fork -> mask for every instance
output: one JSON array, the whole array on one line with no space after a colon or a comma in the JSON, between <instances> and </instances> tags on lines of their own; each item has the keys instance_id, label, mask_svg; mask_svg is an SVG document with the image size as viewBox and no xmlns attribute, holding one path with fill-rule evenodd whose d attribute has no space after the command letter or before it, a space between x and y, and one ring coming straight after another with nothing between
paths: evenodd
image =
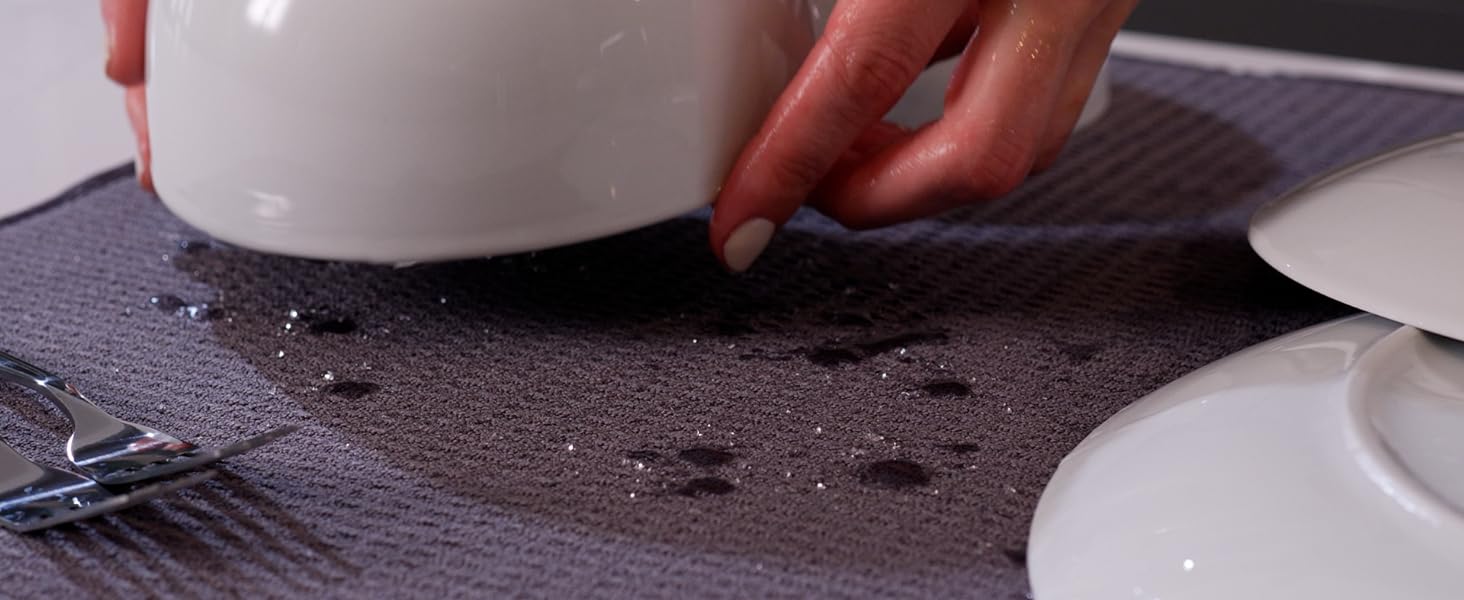
<instances>
[{"instance_id":1,"label":"fork","mask_svg":"<svg viewBox=\"0 0 1464 600\"><path fill-rule=\"evenodd\" d=\"M206 481L216 476L214 471L203 471L165 482L146 485L123 493L114 493L96 482L71 472L34 463L18 453L6 443L0 441L0 526L19 532L35 531L116 511L142 503L162 495Z\"/></svg>"},{"instance_id":2,"label":"fork","mask_svg":"<svg viewBox=\"0 0 1464 600\"><path fill-rule=\"evenodd\" d=\"M0 379L26 387L48 399L68 417L74 427L66 447L66 454L71 463L99 484L114 485L138 482L197 468L262 446L297 430L297 426L282 427L217 448L202 448L156 429L112 417L87 399L73 386L57 376L0 350Z\"/></svg>"}]
</instances>

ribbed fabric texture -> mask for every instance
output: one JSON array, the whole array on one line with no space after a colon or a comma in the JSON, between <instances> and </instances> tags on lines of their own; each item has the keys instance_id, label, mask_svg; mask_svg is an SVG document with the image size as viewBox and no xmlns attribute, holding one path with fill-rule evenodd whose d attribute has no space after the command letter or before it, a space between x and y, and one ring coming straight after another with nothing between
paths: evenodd
<instances>
[{"instance_id":1,"label":"ribbed fabric texture","mask_svg":"<svg viewBox=\"0 0 1464 600\"><path fill-rule=\"evenodd\" d=\"M123 170L102 176L38 211L0 222L0 346L63 374L109 411L197 441L215 444L291 422L305 429L277 444L232 461L217 482L120 515L30 536L0 535L4 597L776 597L917 596L1023 598L1028 592L1023 550L1034 504L1062 456L1108 416L1166 382L1255 342L1353 312L1282 278L1254 256L1245 239L1247 218L1258 205L1323 169L1396 145L1464 127L1464 98L1347 83L1243 76L1123 60L1115 62L1115 106L1099 124L1075 138L1063 161L1010 197L921 222L856 235L812 213L796 218L747 277L722 274L706 251L704 215L693 215L606 240L530 255L398 269L289 259L223 247L176 220ZM5 438L32 457L59 465L64 421L19 389L0 389Z\"/></svg>"}]
</instances>

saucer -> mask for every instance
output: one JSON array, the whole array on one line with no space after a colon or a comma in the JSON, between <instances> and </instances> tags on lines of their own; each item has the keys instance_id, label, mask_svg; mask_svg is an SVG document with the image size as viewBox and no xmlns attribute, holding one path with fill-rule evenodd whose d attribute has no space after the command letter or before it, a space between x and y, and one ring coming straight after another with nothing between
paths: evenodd
<instances>
[{"instance_id":1,"label":"saucer","mask_svg":"<svg viewBox=\"0 0 1464 600\"><path fill-rule=\"evenodd\" d=\"M1347 167L1306 184L1256 212L1249 237L1256 252L1278 270L1302 284L1349 305L1457 339L1464 339L1464 280L1452 265L1464 252L1464 131L1414 144Z\"/></svg>"},{"instance_id":2,"label":"saucer","mask_svg":"<svg viewBox=\"0 0 1464 600\"><path fill-rule=\"evenodd\" d=\"M1464 255L1464 169L1464 132L1416 143L1334 171L1300 186L1257 212L1250 229L1251 246L1272 266L1305 286L1372 313L1311 328L1251 348L1192 373L1120 412L1085 439L1065 458L1039 501L1028 552L1033 589L1041 600L1073 598L1455 598L1464 588L1464 340L1464 280L1454 274L1450 262Z\"/></svg>"},{"instance_id":3,"label":"saucer","mask_svg":"<svg viewBox=\"0 0 1464 600\"><path fill-rule=\"evenodd\" d=\"M1120 412L1084 440L1062 463L1043 494L1032 527L1028 553L1033 591L1039 600L1110 598L1183 598L1191 600L1246 598L1325 598L1340 600L1383 598L1456 598L1464 587L1464 383L1464 344L1371 315L1362 315L1310 328L1248 349L1184 377Z\"/></svg>"}]
</instances>

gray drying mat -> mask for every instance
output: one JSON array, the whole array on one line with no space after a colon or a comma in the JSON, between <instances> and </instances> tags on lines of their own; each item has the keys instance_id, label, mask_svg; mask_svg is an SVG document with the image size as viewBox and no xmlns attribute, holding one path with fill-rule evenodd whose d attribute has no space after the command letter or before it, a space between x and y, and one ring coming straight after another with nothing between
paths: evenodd
<instances>
[{"instance_id":1,"label":"gray drying mat","mask_svg":"<svg viewBox=\"0 0 1464 600\"><path fill-rule=\"evenodd\" d=\"M750 277L724 276L705 252L703 218L688 217L606 240L539 254L398 270L270 257L211 244L140 192L126 171L103 175L42 210L0 223L1 345L65 374L110 410L184 436L217 442L293 422L305 430L239 460L215 484L122 515L32 536L0 535L6 596L21 597L634 595L927 595L1020 598L1027 593L1023 548L1034 503L1061 456L1109 415L1162 384L1249 344L1351 312L1282 278L1254 257L1244 238L1247 216L1258 204L1322 169L1400 143L1464 127L1464 98L1335 82L1247 77L1119 60L1114 111L1074 143L1062 164L1008 199L893 229L853 235L812 214L795 220ZM58 420L20 392L5 390L1 415L8 437L33 456L59 457Z\"/></svg>"}]
</instances>

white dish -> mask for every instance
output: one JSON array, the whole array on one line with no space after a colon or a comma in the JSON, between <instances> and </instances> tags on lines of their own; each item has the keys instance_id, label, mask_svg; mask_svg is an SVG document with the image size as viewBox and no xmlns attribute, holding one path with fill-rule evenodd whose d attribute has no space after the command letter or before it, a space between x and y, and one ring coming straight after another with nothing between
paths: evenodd
<instances>
[{"instance_id":1,"label":"white dish","mask_svg":"<svg viewBox=\"0 0 1464 600\"><path fill-rule=\"evenodd\" d=\"M448 259L532 250L618 233L707 205L739 152L806 55L813 38L813 11L805 0L490 0L466 2L457 0L172 0L151 2L147 69L154 180L161 198L178 216L220 239L253 249L315 258L387 262Z\"/></svg>"},{"instance_id":2,"label":"white dish","mask_svg":"<svg viewBox=\"0 0 1464 600\"><path fill-rule=\"evenodd\" d=\"M1119 413L1084 440L1062 463L1042 496L1032 527L1029 558L1033 588L1038 600L1114 598L1255 599L1453 599L1464 590L1464 395L1464 344L1367 314L1312 328L1254 347L1172 383Z\"/></svg>"},{"instance_id":3,"label":"white dish","mask_svg":"<svg viewBox=\"0 0 1464 600\"><path fill-rule=\"evenodd\" d=\"M1464 278L1458 275L1454 261L1464 257L1464 132L1416 144L1351 166L1311 182L1260 210L1254 218L1250 236L1253 247L1269 263L1293 279L1328 296L1361 309L1457 339L1464 339Z\"/></svg>"}]
</instances>

